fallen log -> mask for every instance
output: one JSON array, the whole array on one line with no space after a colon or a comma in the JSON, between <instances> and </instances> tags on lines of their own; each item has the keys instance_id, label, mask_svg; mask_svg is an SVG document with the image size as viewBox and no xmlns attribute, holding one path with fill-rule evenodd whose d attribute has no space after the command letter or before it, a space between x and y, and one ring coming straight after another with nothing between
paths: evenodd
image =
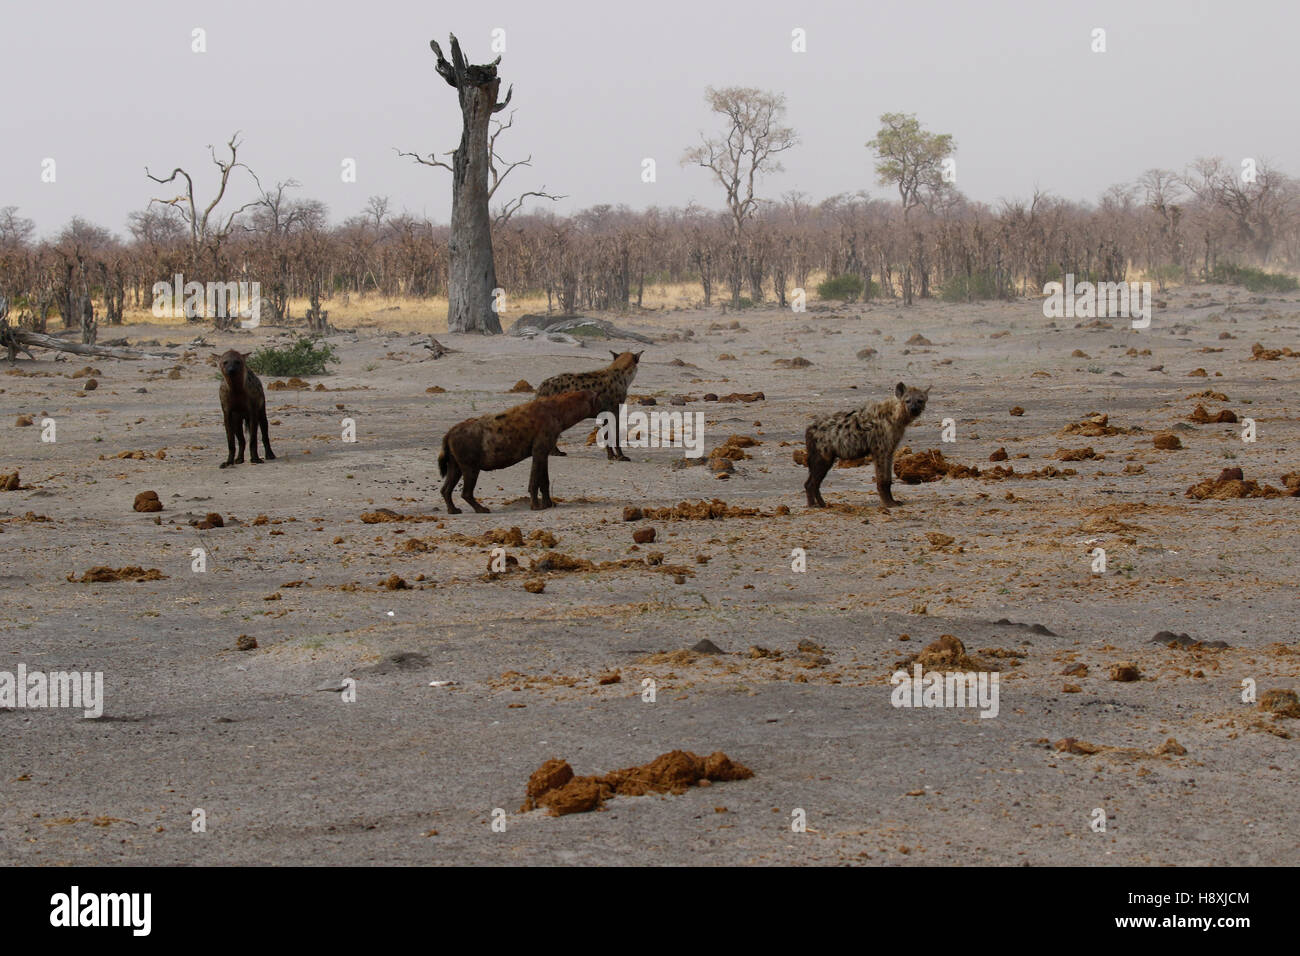
<instances>
[{"instance_id":1,"label":"fallen log","mask_svg":"<svg viewBox=\"0 0 1300 956\"><path fill-rule=\"evenodd\" d=\"M549 316L541 314L525 314L512 325L508 333L513 336L521 337L539 334L563 333L586 327L600 330L607 338L627 339L647 344L653 344L654 340L647 336L620 328L605 320L581 316Z\"/></svg>"},{"instance_id":2,"label":"fallen log","mask_svg":"<svg viewBox=\"0 0 1300 956\"><path fill-rule=\"evenodd\" d=\"M139 360L149 358L163 358L167 356L138 352L123 348L62 341L56 336L7 327L0 335L0 344L8 347L10 360L13 361L19 349L31 356L26 346L40 347L82 355L131 360Z\"/></svg>"},{"instance_id":3,"label":"fallen log","mask_svg":"<svg viewBox=\"0 0 1300 956\"><path fill-rule=\"evenodd\" d=\"M441 344L436 338L430 337L429 342L424 343L424 347L432 352L432 356L435 360L440 358L447 354L457 351L457 350L449 348Z\"/></svg>"}]
</instances>

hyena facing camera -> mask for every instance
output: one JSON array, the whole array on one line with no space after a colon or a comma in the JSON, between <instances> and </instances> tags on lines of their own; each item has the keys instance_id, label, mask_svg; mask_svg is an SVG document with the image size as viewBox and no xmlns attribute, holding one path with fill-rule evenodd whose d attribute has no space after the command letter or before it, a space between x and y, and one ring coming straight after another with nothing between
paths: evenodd
<instances>
[{"instance_id":1,"label":"hyena facing camera","mask_svg":"<svg viewBox=\"0 0 1300 956\"><path fill-rule=\"evenodd\" d=\"M885 400L869 403L857 409L818 417L807 429L805 438L809 475L804 485L809 507L826 507L820 491L821 483L837 459L871 458L874 463L876 484L882 503L891 507L901 504L892 497L891 490L894 454L901 441L906 428L921 415L925 408L930 389L909 388L900 382L896 387L894 396Z\"/></svg>"},{"instance_id":2,"label":"hyena facing camera","mask_svg":"<svg viewBox=\"0 0 1300 956\"><path fill-rule=\"evenodd\" d=\"M220 467L224 468L236 463L244 463L246 427L248 435L248 447L251 463L263 463L257 452L257 433L260 427L266 459L273 461L276 457L269 444L268 423L265 406L265 392L258 376L246 366L246 355L232 349L224 353L218 361L223 380L219 392L228 446L228 457Z\"/></svg>"}]
</instances>

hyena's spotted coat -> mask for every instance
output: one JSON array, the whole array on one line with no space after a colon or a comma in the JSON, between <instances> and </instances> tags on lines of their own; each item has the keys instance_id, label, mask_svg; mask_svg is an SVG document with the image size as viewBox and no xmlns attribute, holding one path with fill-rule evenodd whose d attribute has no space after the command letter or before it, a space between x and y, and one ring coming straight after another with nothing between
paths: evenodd
<instances>
[{"instance_id":1,"label":"hyena's spotted coat","mask_svg":"<svg viewBox=\"0 0 1300 956\"><path fill-rule=\"evenodd\" d=\"M883 503L888 506L899 505L891 493L894 454L906 429L924 410L930 389L910 388L899 382L894 396L883 401L869 403L855 410L839 412L816 418L807 430L805 438L809 476L804 485L809 507L826 507L820 489L822 481L837 459L871 458L874 463L877 489Z\"/></svg>"},{"instance_id":2,"label":"hyena's spotted coat","mask_svg":"<svg viewBox=\"0 0 1300 956\"><path fill-rule=\"evenodd\" d=\"M617 415L619 406L626 402L628 389L636 374L640 357L644 352L629 352L617 353L610 351L614 359L609 367L589 372L565 373L544 380L539 386L536 393L539 398L577 390L591 390L597 394L598 403L596 413L609 412ZM610 460L630 461L619 446L617 431L615 431L613 447L606 446L607 455ZM557 447L552 449L551 454L562 456L566 454Z\"/></svg>"},{"instance_id":3,"label":"hyena's spotted coat","mask_svg":"<svg viewBox=\"0 0 1300 956\"><path fill-rule=\"evenodd\" d=\"M538 399L502 412L467 420L452 427L444 437L438 463L440 474L446 477L441 489L449 515L462 513L452 502L452 492L463 476L462 498L479 514L490 511L473 496L480 472L509 467L531 456L533 460L529 484L530 507L535 510L553 507L547 459L560 433L594 414L597 401L594 391L582 390Z\"/></svg>"}]
</instances>

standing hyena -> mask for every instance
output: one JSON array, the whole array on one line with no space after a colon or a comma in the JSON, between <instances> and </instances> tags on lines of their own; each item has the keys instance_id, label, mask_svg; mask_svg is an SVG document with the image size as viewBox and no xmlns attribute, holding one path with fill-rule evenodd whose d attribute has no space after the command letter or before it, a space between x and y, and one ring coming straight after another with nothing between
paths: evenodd
<instances>
[{"instance_id":1,"label":"standing hyena","mask_svg":"<svg viewBox=\"0 0 1300 956\"><path fill-rule=\"evenodd\" d=\"M836 460L870 457L874 461L876 484L882 502L889 507L901 504L892 497L891 489L894 454L906 429L924 410L930 389L907 388L901 381L895 388L895 396L883 401L869 403L855 410L839 412L816 418L806 431L806 447L809 476L804 485L809 507L826 507L820 492L821 483Z\"/></svg>"},{"instance_id":2,"label":"standing hyena","mask_svg":"<svg viewBox=\"0 0 1300 956\"><path fill-rule=\"evenodd\" d=\"M617 353L610 351L614 359L609 367L589 372L560 374L544 380L539 386L536 393L539 398L574 390L593 390L598 396L597 412L611 412L617 416L619 405L626 402L628 389L636 374L640 357L644 352L629 352ZM619 446L616 432L613 447L605 446L609 460L630 461ZM566 456L557 446L550 452L555 455Z\"/></svg>"},{"instance_id":3,"label":"standing hyena","mask_svg":"<svg viewBox=\"0 0 1300 956\"><path fill-rule=\"evenodd\" d=\"M257 432L260 427L266 459L273 461L276 457L269 444L268 423L265 407L265 392L258 376L247 367L246 356L235 350L228 350L218 359L223 380L219 392L228 446L228 457L220 467L224 468L236 463L244 463L246 426L248 434L248 447L251 463L263 463L257 452ZM236 458L236 442L239 452Z\"/></svg>"},{"instance_id":4,"label":"standing hyena","mask_svg":"<svg viewBox=\"0 0 1300 956\"><path fill-rule=\"evenodd\" d=\"M462 498L479 514L490 511L473 496L480 472L509 467L531 456L533 460L529 484L530 507L533 511L552 507L548 459L558 437L563 431L596 413L597 397L593 391L581 390L538 399L502 412L467 420L452 427L445 435L438 461L440 474L446 477L441 489L449 515L462 513L452 502L452 492L463 476Z\"/></svg>"}]
</instances>

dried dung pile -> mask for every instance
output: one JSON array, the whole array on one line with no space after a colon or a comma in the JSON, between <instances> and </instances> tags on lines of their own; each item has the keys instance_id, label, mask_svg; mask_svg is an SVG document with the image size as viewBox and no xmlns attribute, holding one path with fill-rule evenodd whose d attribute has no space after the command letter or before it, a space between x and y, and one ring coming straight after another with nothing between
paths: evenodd
<instances>
[{"instance_id":1,"label":"dried dung pile","mask_svg":"<svg viewBox=\"0 0 1300 956\"><path fill-rule=\"evenodd\" d=\"M139 566L128 566L117 569L106 566L96 566L88 570L79 579L73 574L68 574L66 579L71 582L78 583L140 582L160 580L167 578L159 569L154 568L146 570Z\"/></svg>"},{"instance_id":2,"label":"dried dung pile","mask_svg":"<svg viewBox=\"0 0 1300 956\"><path fill-rule=\"evenodd\" d=\"M941 636L918 653L906 658L895 665L896 669L909 669L914 664L920 664L923 671L939 670L944 671L992 671L997 669L987 662L967 654L964 644L953 635L946 634Z\"/></svg>"},{"instance_id":3,"label":"dried dung pile","mask_svg":"<svg viewBox=\"0 0 1300 956\"><path fill-rule=\"evenodd\" d=\"M894 464L894 475L907 484L916 484L938 480L943 477L963 478L980 476L980 471L976 468L947 461L940 450L932 449L923 452L896 457Z\"/></svg>"},{"instance_id":4,"label":"dried dung pile","mask_svg":"<svg viewBox=\"0 0 1300 956\"><path fill-rule=\"evenodd\" d=\"M790 514L788 506L780 506L773 512L765 512L757 508L746 508L730 506L724 501L716 498L711 501L688 502L684 501L675 506L664 508L642 508L631 506L625 507L623 513L623 521L658 520L714 520L723 518L746 517L770 517Z\"/></svg>"},{"instance_id":5,"label":"dried dung pile","mask_svg":"<svg viewBox=\"0 0 1300 956\"><path fill-rule=\"evenodd\" d=\"M753 776L751 769L733 761L719 750L706 758L689 751L676 750L663 754L646 764L614 771L602 776L576 776L568 762L558 759L548 760L531 775L521 813L544 807L554 816L593 811L599 808L604 801L618 795L639 796L654 793L682 794L692 786L747 779Z\"/></svg>"},{"instance_id":6,"label":"dried dung pile","mask_svg":"<svg viewBox=\"0 0 1300 956\"><path fill-rule=\"evenodd\" d=\"M1187 420L1198 424L1221 423L1238 423L1238 417L1235 412L1225 409L1213 414L1207 411L1204 405L1198 404L1189 416Z\"/></svg>"},{"instance_id":7,"label":"dried dung pile","mask_svg":"<svg viewBox=\"0 0 1300 956\"><path fill-rule=\"evenodd\" d=\"M1201 500L1222 500L1244 498L1272 498L1300 496L1300 473L1290 473L1282 479L1287 488L1281 489L1268 485L1261 486L1256 480L1245 480L1241 468L1225 468L1216 479L1207 479L1188 488L1185 493L1186 497Z\"/></svg>"},{"instance_id":8,"label":"dried dung pile","mask_svg":"<svg viewBox=\"0 0 1300 956\"><path fill-rule=\"evenodd\" d=\"M1069 435L1078 435L1084 437L1104 437L1128 433L1132 430L1109 425L1107 414L1093 412L1085 416L1083 422L1068 424L1058 434L1062 437Z\"/></svg>"}]
</instances>

